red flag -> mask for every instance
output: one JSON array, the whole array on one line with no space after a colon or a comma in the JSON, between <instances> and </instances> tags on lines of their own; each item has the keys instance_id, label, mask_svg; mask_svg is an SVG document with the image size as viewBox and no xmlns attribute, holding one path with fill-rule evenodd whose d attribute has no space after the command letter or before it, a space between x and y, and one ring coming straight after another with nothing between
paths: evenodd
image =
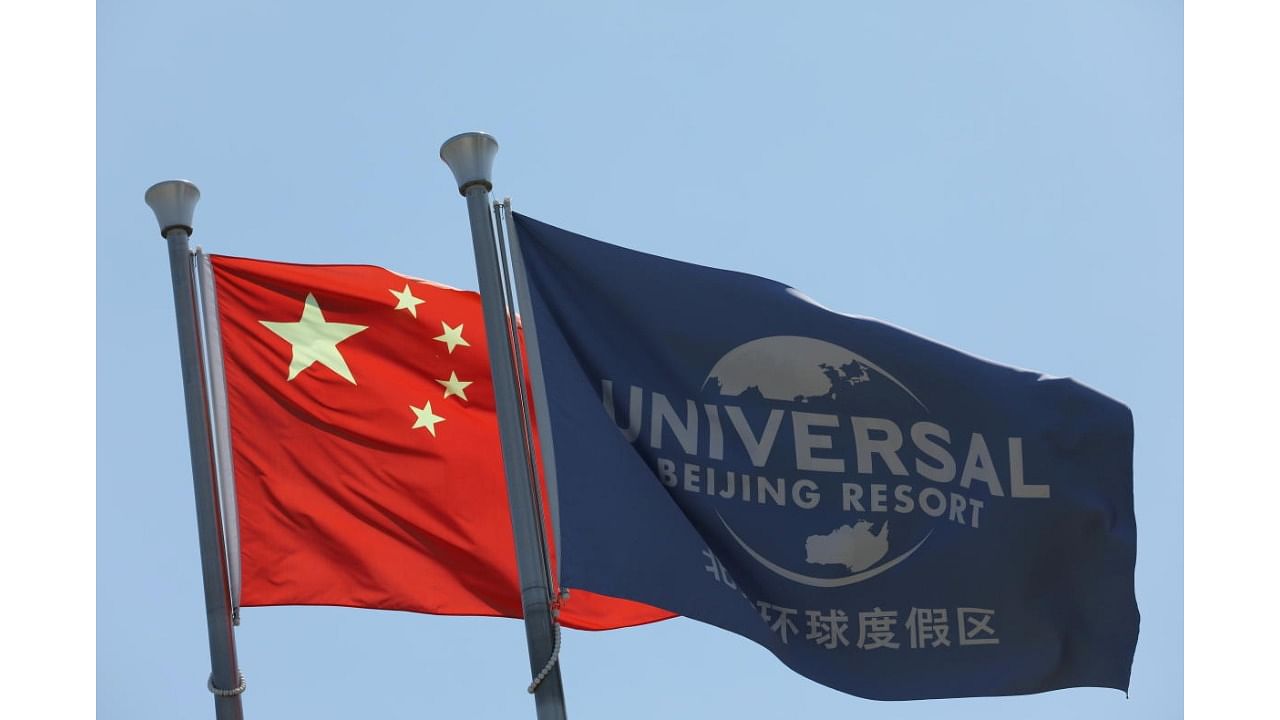
<instances>
[{"instance_id":1,"label":"red flag","mask_svg":"<svg viewBox=\"0 0 1280 720\"><path fill-rule=\"evenodd\" d=\"M242 606L333 605L445 614L521 617L520 593L479 295L367 266L290 264L217 256L212 257L225 365L240 535ZM574 590L559 617L567 627L596 630L624 627L669 618L671 613L633 602Z\"/></svg>"}]
</instances>

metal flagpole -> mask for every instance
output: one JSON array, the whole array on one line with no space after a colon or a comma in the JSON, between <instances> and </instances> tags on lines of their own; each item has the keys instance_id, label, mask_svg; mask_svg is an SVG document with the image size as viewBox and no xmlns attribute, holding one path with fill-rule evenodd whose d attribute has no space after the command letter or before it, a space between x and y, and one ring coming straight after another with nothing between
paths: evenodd
<instances>
[{"instance_id":1,"label":"metal flagpole","mask_svg":"<svg viewBox=\"0 0 1280 720\"><path fill-rule=\"evenodd\" d=\"M538 428L551 518L555 557L553 581L553 587L559 588L562 547L559 524L558 487L555 459L555 446L550 419L536 323L532 306L520 243L512 214L510 198L505 198L500 206L502 219L498 222L505 224L512 265L512 274L524 329L524 337L528 352L529 372L533 393L530 414L531 421L541 413L542 422L535 424Z\"/></svg>"},{"instance_id":2,"label":"metal flagpole","mask_svg":"<svg viewBox=\"0 0 1280 720\"><path fill-rule=\"evenodd\" d=\"M502 286L508 290L503 299L508 317L513 320L507 324L509 340L514 349L513 360L515 367L513 378L516 388L522 438L529 467L528 473L533 487L531 491L538 507L542 507L543 494L538 479L538 470L533 403L526 391L525 377L538 381L526 369L524 348L527 343L530 353L538 350L530 334L533 328L530 315L524 315L525 336L530 342L523 342L517 309L523 310L530 306L523 299L517 307L512 268L508 264L508 249L504 236L503 205L495 202L492 207ZM550 590L554 596L559 586L556 570L558 563L558 554L556 563L552 564L548 556L546 570ZM551 513L553 545L558 553L558 516L556 504L548 502ZM548 494L555 497L550 489L553 484L553 455L545 456ZM537 517L540 536L546 537L544 519L540 513ZM548 424L543 427L547 433L542 444L550 450L550 433Z\"/></svg>"},{"instance_id":3,"label":"metal flagpole","mask_svg":"<svg viewBox=\"0 0 1280 720\"><path fill-rule=\"evenodd\" d=\"M231 621L228 580L216 488L213 479L213 462L207 396L196 323L195 291L189 244L194 208L199 199L199 190L187 181L165 181L146 190L145 199L154 212L168 246L182 371L205 601L208 636L212 669L207 688L215 695L215 717L219 720L243 720L243 710L240 695L246 686L237 664L234 633Z\"/></svg>"},{"instance_id":4,"label":"metal flagpole","mask_svg":"<svg viewBox=\"0 0 1280 720\"><path fill-rule=\"evenodd\" d=\"M511 345L499 263L489 212L492 165L499 145L488 133L472 132L453 136L441 146L440 157L449 166L467 203L488 345L515 546L530 664L536 680L532 686L538 720L562 720L567 716L558 661L558 629L552 617L545 538L541 532L541 509L536 502L522 435Z\"/></svg>"},{"instance_id":5,"label":"metal flagpole","mask_svg":"<svg viewBox=\"0 0 1280 720\"><path fill-rule=\"evenodd\" d=\"M215 281L210 258L198 245L195 252L196 277L204 330L205 348L212 413L216 479L220 502L220 512L224 534L233 625L239 625L241 574L239 548L238 517L230 436L225 370L223 360Z\"/></svg>"}]
</instances>

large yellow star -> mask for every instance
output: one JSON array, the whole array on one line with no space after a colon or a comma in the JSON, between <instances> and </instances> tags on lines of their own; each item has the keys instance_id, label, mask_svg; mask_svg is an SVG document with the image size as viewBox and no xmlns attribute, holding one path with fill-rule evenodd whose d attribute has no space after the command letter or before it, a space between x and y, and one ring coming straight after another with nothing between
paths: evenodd
<instances>
[{"instance_id":1,"label":"large yellow star","mask_svg":"<svg viewBox=\"0 0 1280 720\"><path fill-rule=\"evenodd\" d=\"M444 333L432 339L446 343L450 355L457 345L469 347L469 343L462 337L463 324L453 327L442 321L441 323Z\"/></svg>"},{"instance_id":2,"label":"large yellow star","mask_svg":"<svg viewBox=\"0 0 1280 720\"><path fill-rule=\"evenodd\" d=\"M465 394L465 388L474 383L471 381L462 381L458 379L455 372L451 372L451 377L447 380L442 380L436 379L435 381L445 387L444 397L457 396L466 402L468 399Z\"/></svg>"},{"instance_id":3,"label":"large yellow star","mask_svg":"<svg viewBox=\"0 0 1280 720\"><path fill-rule=\"evenodd\" d=\"M410 287L407 283L402 291L397 291L389 288L389 292L397 298L396 310L403 309L407 309L414 318L417 318L416 306L425 302L425 300L418 298L412 294Z\"/></svg>"},{"instance_id":4,"label":"large yellow star","mask_svg":"<svg viewBox=\"0 0 1280 720\"><path fill-rule=\"evenodd\" d=\"M414 412L417 418L411 429L425 427L434 437L436 436L435 425L446 420L444 418L433 413L429 400L422 409L410 405L410 409Z\"/></svg>"},{"instance_id":5,"label":"large yellow star","mask_svg":"<svg viewBox=\"0 0 1280 720\"><path fill-rule=\"evenodd\" d=\"M317 362L329 368L354 385L356 381L337 347L339 343L364 330L367 326L326 321L319 305L312 293L307 293L300 321L294 322L259 321L268 329L291 344L292 356L288 371L288 381L292 380L301 372Z\"/></svg>"}]
</instances>

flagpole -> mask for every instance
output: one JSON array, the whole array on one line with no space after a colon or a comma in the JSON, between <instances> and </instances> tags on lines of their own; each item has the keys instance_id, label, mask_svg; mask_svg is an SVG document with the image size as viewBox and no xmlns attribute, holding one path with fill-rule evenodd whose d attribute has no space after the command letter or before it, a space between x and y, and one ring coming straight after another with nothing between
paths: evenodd
<instances>
[{"instance_id":1,"label":"flagpole","mask_svg":"<svg viewBox=\"0 0 1280 720\"><path fill-rule=\"evenodd\" d=\"M531 671L539 678L532 687L538 720L564 720L566 712L558 660L558 630L552 615L545 538L541 532L541 508L534 500L532 480L521 431L521 422L513 363L513 349L507 329L508 318L490 212L491 169L499 146L491 135L472 131L452 137L441 146L440 157L449 166L467 203L486 331L515 545Z\"/></svg>"},{"instance_id":2,"label":"flagpole","mask_svg":"<svg viewBox=\"0 0 1280 720\"><path fill-rule=\"evenodd\" d=\"M513 218L510 198L506 198L497 206L501 211L495 219L498 224L499 240L505 224L511 259L511 276L514 283L524 331L524 339L527 350L529 375L533 393L530 404L530 419L532 424L539 414L543 414L539 435L552 529L553 551L555 555L552 588L559 588L562 548L559 519L558 485L555 457L555 446L545 386L536 321L534 314L518 235Z\"/></svg>"},{"instance_id":3,"label":"flagpole","mask_svg":"<svg viewBox=\"0 0 1280 720\"><path fill-rule=\"evenodd\" d=\"M513 267L508 264L508 247L504 236L503 205L495 202L492 206L493 224L495 232L501 284L510 291L503 298L508 317L515 319L508 323L508 336L513 348L514 375L519 412L522 421L521 433L529 468L528 474L533 481L532 495L550 510L552 530L550 537L557 554L556 563L550 562L551 548L545 549L546 570L549 587L553 595L559 586L556 570L559 564L558 512L555 501L554 468L554 454L544 454L544 472L548 497L544 498L539 484L533 401L526 389L525 378L529 379L536 389L540 378L531 372L537 365L526 366L525 346L528 346L528 361L536 360L537 347L530 315L520 316L517 311L530 306L523 299L517 308ZM550 453L553 447L548 425L544 425L541 445ZM539 534L547 538L544 518L537 517Z\"/></svg>"},{"instance_id":4,"label":"flagpole","mask_svg":"<svg viewBox=\"0 0 1280 720\"><path fill-rule=\"evenodd\" d=\"M212 670L207 686L214 695L216 720L243 720L241 696L245 686L237 664L234 631L231 620L228 580L216 489L214 481L207 393L199 345L191 253L189 245L194 209L201 195L194 184L177 180L158 183L147 190L145 200L154 212L168 246L186 411L210 653Z\"/></svg>"},{"instance_id":5,"label":"flagpole","mask_svg":"<svg viewBox=\"0 0 1280 720\"><path fill-rule=\"evenodd\" d=\"M238 519L227 401L227 390L217 303L216 285L210 257L198 246L195 251L196 278L205 342L204 351L208 372L212 426L216 485L218 489L230 592L232 625L239 625L241 577Z\"/></svg>"}]
</instances>

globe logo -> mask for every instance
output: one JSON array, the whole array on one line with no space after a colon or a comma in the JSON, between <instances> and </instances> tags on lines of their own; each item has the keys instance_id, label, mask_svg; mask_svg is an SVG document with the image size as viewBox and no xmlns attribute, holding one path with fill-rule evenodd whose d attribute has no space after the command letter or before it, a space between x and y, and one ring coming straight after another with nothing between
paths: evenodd
<instances>
[{"instance_id":1,"label":"globe logo","mask_svg":"<svg viewBox=\"0 0 1280 720\"><path fill-rule=\"evenodd\" d=\"M860 394L871 383L886 383L896 388L927 413L928 408L908 387L869 359L833 343L803 336L772 336L749 341L727 352L712 368L703 384L703 393L735 398L753 404L773 401L845 409L858 407ZM932 531L905 552L884 561L889 551L889 523L885 519L876 529L871 521L858 520L852 525L845 524L828 532L810 535L804 540L805 560L811 564L844 567L850 574L833 578L806 575L784 567L770 560L748 544L720 513L716 513L732 538L756 561L775 574L798 583L815 587L840 587L867 580L906 560L928 539Z\"/></svg>"}]
</instances>

